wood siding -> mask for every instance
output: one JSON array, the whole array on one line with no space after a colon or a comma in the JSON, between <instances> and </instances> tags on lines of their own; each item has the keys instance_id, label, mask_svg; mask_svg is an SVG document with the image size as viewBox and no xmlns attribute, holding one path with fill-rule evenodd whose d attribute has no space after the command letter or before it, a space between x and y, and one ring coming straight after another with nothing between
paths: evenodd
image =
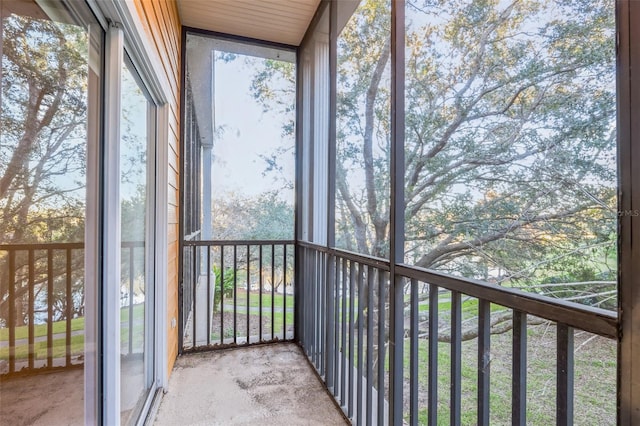
<instances>
[{"instance_id":1,"label":"wood siding","mask_svg":"<svg viewBox=\"0 0 640 426\"><path fill-rule=\"evenodd\" d=\"M178 352L178 332L177 321L179 321L178 310L178 224L179 212L180 116L180 78L181 24L175 0L135 0L135 7L149 39L149 45L155 47L155 52L149 52L159 57L163 69L157 70L159 78L165 80L169 83L170 93L167 93L170 110L169 115L169 141L168 164L164 165L168 170L168 247L167 308L168 336L167 343L168 373L170 374ZM172 328L173 318L176 322Z\"/></svg>"}]
</instances>

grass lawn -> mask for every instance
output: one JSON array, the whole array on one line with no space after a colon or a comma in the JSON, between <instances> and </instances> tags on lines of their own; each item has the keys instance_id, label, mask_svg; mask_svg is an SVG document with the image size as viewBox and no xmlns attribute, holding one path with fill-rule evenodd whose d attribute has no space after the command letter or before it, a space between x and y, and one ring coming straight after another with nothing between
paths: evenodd
<instances>
[{"instance_id":1,"label":"grass lawn","mask_svg":"<svg viewBox=\"0 0 640 426\"><path fill-rule=\"evenodd\" d=\"M244 307L246 308L247 302L247 296L246 289L238 289L237 296L237 304L239 308ZM250 292L249 305L250 307L259 308L260 304L260 293L255 291ZM272 303L272 297L270 292L262 292L262 304L263 308L270 308ZM274 307L283 309L285 296L277 293L273 296ZM286 295L286 301L287 309L294 307L294 295ZM224 299L226 303L233 303L233 297Z\"/></svg>"},{"instance_id":2,"label":"grass lawn","mask_svg":"<svg viewBox=\"0 0 640 426\"><path fill-rule=\"evenodd\" d=\"M616 341L576 331L575 340L575 370L574 425L614 425L616 420ZM547 324L529 327L527 361L527 424L544 425L555 423L556 374L555 327ZM492 425L511 425L511 332L491 336L490 421ZM462 343L462 377L461 424L476 424L477 408L477 339ZM438 343L438 424L449 425L450 384L450 343ZM427 424L428 373L428 340L420 338L418 359L419 379L419 424ZM404 355L405 401L405 418L408 419L409 341L405 338Z\"/></svg>"},{"instance_id":3,"label":"grass lawn","mask_svg":"<svg viewBox=\"0 0 640 426\"><path fill-rule=\"evenodd\" d=\"M133 306L133 317L134 321L133 336L133 348L141 346L143 337L144 307L143 303ZM121 338L122 344L126 349L129 336L128 324L129 312L129 307L123 307L121 310ZM54 338L53 343L53 358L66 356L66 338ZM79 355L83 353L84 349L84 335L81 334L72 336L72 355ZM36 359L47 358L47 341L34 342ZM28 359L28 344L22 344L15 347L16 360ZM65 334L67 322L66 320L52 322L53 334ZM47 336L48 329L47 324L38 324L34 326L34 338ZM84 330L84 317L71 319L71 326L72 332L77 331ZM28 326L16 327L16 339L28 339ZM0 341L8 341L9 337L9 332L8 328L0 328ZM0 360L8 360L9 356L9 347L4 347L0 349Z\"/></svg>"}]
</instances>

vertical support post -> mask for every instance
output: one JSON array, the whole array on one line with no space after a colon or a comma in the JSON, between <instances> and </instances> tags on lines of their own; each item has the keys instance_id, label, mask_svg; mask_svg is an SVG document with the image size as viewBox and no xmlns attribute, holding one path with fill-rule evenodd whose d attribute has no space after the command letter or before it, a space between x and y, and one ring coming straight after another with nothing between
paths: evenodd
<instances>
[{"instance_id":1,"label":"vertical support post","mask_svg":"<svg viewBox=\"0 0 640 426\"><path fill-rule=\"evenodd\" d=\"M331 1L330 5L329 28L329 105L328 112L329 116L328 125L328 164L327 175L328 179L327 186L327 247L335 248L335 213L336 167L336 140L337 136L336 131L337 97L336 93L337 89L337 49L338 27L338 1Z\"/></svg>"},{"instance_id":2,"label":"vertical support post","mask_svg":"<svg viewBox=\"0 0 640 426\"><path fill-rule=\"evenodd\" d=\"M336 93L337 87L337 49L338 27L338 2L331 1L329 15L329 96L328 115L327 174L327 228L327 247L335 248L335 200L336 178L336 125L337 97ZM327 368L325 379L327 387L332 391L334 384L334 356L333 351L336 349L333 342L335 331L333 301L335 294L333 290L335 286L335 256L330 254L327 256L325 281L326 289L327 323L326 335L325 357Z\"/></svg>"},{"instance_id":3,"label":"vertical support post","mask_svg":"<svg viewBox=\"0 0 640 426\"><path fill-rule=\"evenodd\" d=\"M303 198L303 155L306 151L303 145L303 130L310 124L304 121L303 106L304 102L303 84L307 84L303 77L303 70L302 49L299 49L296 59L296 128L295 151L295 170L294 193L295 197L294 210L294 293L294 322L293 339L299 344L304 344L303 321L303 282L304 272L302 266L302 249L298 244L302 236L301 228L303 223L302 214L304 210L302 206ZM262 342L262 293L263 289L262 276L262 244L259 248L259 284L260 288L259 299L260 310L259 315L259 341Z\"/></svg>"},{"instance_id":4,"label":"vertical support post","mask_svg":"<svg viewBox=\"0 0 640 426\"><path fill-rule=\"evenodd\" d=\"M637 118L640 108L640 28L640 3L633 1L618 0L616 4L617 38L617 71L618 167L619 173L618 212L637 212L640 208L640 171L637 166L640 162L640 122ZM617 388L617 424L624 425L640 424L640 261L640 234L638 227L640 216L623 214L618 216L619 287L618 296L618 304L620 336L618 345Z\"/></svg>"},{"instance_id":5,"label":"vertical support post","mask_svg":"<svg viewBox=\"0 0 640 426\"><path fill-rule=\"evenodd\" d=\"M404 47L405 29L405 0L391 0L391 153L390 176L390 299L390 334L389 339L390 351L389 424L402 424L403 398L403 342L404 334L403 313L404 280L396 276L396 265L404 261L404 138L405 125L404 108L404 99L405 79L404 75L405 57Z\"/></svg>"}]
</instances>

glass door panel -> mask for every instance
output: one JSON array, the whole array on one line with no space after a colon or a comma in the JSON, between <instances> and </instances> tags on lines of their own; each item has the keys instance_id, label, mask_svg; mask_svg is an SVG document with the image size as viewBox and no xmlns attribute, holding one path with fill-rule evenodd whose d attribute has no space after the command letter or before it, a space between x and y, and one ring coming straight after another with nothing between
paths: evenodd
<instances>
[{"instance_id":1,"label":"glass door panel","mask_svg":"<svg viewBox=\"0 0 640 426\"><path fill-rule=\"evenodd\" d=\"M152 234L153 224L150 211L153 199L153 186L150 176L154 175L150 122L152 107L132 67L125 64L122 69L122 102L120 158L121 181L120 192L121 220L121 286L120 290L121 322L121 416L122 424L134 423L142 411L153 382L153 272L153 241Z\"/></svg>"},{"instance_id":2,"label":"glass door panel","mask_svg":"<svg viewBox=\"0 0 640 426\"><path fill-rule=\"evenodd\" d=\"M78 3L70 7L60 2L48 2L43 6L31 1L0 1L1 94L0 99L0 424L84 424L85 388L85 362L95 358L95 352L87 352L84 345L94 351L96 311L92 306L98 283L92 270L85 271L85 264L95 259L94 241L85 241L85 227L91 237L97 218L88 216L87 211L94 211L97 191L93 160L99 144L101 61L103 32L87 8ZM87 395L91 394L92 371L87 373Z\"/></svg>"}]
</instances>

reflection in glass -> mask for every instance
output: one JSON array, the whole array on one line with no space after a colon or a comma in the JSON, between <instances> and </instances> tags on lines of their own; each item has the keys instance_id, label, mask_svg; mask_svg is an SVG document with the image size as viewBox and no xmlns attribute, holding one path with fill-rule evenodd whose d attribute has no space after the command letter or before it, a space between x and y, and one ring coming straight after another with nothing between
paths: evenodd
<instances>
[{"instance_id":1,"label":"reflection in glass","mask_svg":"<svg viewBox=\"0 0 640 426\"><path fill-rule=\"evenodd\" d=\"M608 309L616 309L616 203L615 6L613 0L564 2L550 1L505 2L465 0L446 4L422 1L406 3L406 121L405 146L406 168L406 232L405 261L411 264Z\"/></svg>"},{"instance_id":2,"label":"reflection in glass","mask_svg":"<svg viewBox=\"0 0 640 426\"><path fill-rule=\"evenodd\" d=\"M97 143L97 123L88 119L97 115L100 64L92 61L101 54L102 32L87 30L88 19L80 23L75 17L88 16L81 7L73 18L56 4L44 11L34 2L1 1L0 39L2 56L0 112L0 424L33 424L36 420L44 424L68 423L81 424L84 420L85 303L84 248L88 146Z\"/></svg>"},{"instance_id":3,"label":"reflection in glass","mask_svg":"<svg viewBox=\"0 0 640 426\"><path fill-rule=\"evenodd\" d=\"M121 328L121 415L123 425L136 420L142 408L151 385L149 378L149 363L151 358L148 351L153 343L147 340L147 317L151 317L147 311L153 300L149 298L151 287L147 250L151 245L148 238L149 222L149 206L148 119L149 102L128 67L123 65L122 74L122 102L120 155L121 175L120 195L121 199L122 252L121 257Z\"/></svg>"}]
</instances>

